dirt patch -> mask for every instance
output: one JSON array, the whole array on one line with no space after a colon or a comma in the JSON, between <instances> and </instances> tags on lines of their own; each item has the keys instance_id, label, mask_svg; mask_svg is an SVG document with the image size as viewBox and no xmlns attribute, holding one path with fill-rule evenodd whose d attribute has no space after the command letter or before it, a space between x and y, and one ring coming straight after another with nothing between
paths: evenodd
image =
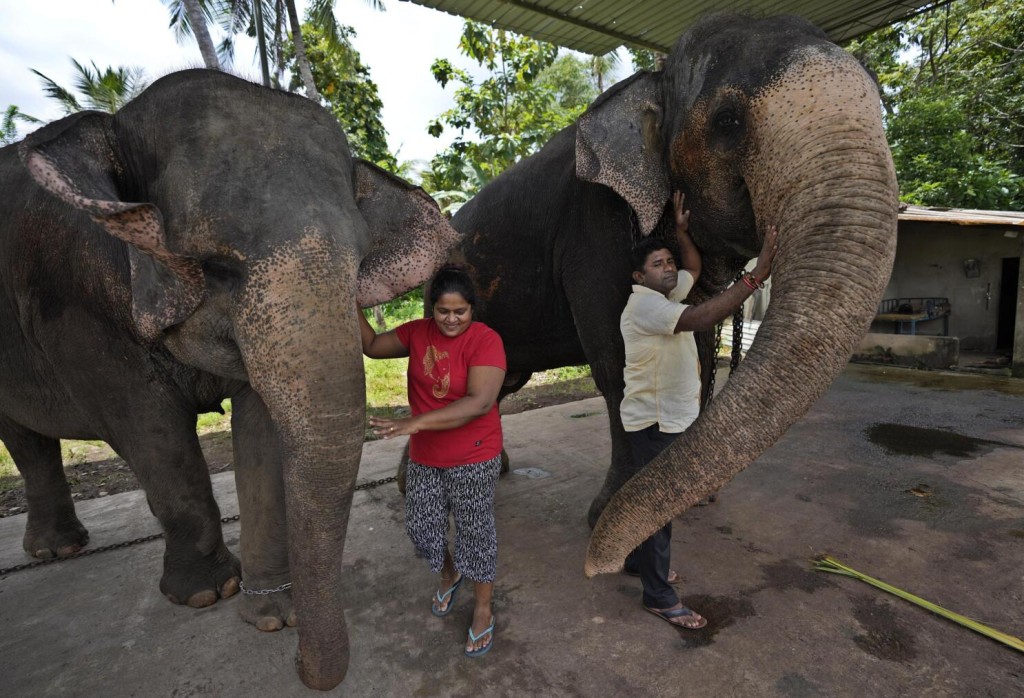
<instances>
[{"instance_id":1,"label":"dirt patch","mask_svg":"<svg viewBox=\"0 0 1024 698\"><path fill-rule=\"evenodd\" d=\"M65 454L65 473L74 500L85 500L140 489L138 481L125 462L103 442L75 442L75 446ZM592 379L587 377L555 382L530 384L501 402L501 413L506 415L580 400L600 395ZM229 429L200 433L200 442L211 474L233 470L232 440ZM0 477L0 518L25 513L27 509L23 483L19 476Z\"/></svg>"}]
</instances>

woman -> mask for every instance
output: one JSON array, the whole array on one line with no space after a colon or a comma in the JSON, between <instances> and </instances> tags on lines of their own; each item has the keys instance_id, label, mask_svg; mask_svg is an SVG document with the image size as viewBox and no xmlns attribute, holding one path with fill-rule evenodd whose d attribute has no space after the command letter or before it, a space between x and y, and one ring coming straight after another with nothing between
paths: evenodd
<instances>
[{"instance_id":1,"label":"woman","mask_svg":"<svg viewBox=\"0 0 1024 698\"><path fill-rule=\"evenodd\" d=\"M370 418L375 434L384 438L410 435L406 490L406 528L419 556L426 558L442 577L430 610L436 616L447 616L465 576L474 581L476 604L465 650L468 657L481 657L493 646L494 620L491 603L497 556L493 503L502 447L502 433L496 400L507 368L503 344L496 332L472 319L476 296L471 277L459 267L447 266L439 270L429 284L429 300L433 308L432 318L411 321L378 336L358 309L364 355L376 359L409 357L408 388L412 416L402 419ZM455 519L455 555L449 551L447 540L449 514Z\"/></svg>"}]
</instances>

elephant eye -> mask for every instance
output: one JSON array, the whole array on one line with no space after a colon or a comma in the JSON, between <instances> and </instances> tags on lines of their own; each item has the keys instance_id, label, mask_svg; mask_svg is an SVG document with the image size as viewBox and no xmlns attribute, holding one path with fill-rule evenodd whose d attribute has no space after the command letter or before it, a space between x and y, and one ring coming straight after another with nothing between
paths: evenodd
<instances>
[{"instance_id":1,"label":"elephant eye","mask_svg":"<svg viewBox=\"0 0 1024 698\"><path fill-rule=\"evenodd\" d=\"M228 258L217 257L205 259L202 263L204 275L210 278L222 281L235 281L242 277L242 272L236 260Z\"/></svg>"},{"instance_id":2,"label":"elephant eye","mask_svg":"<svg viewBox=\"0 0 1024 698\"><path fill-rule=\"evenodd\" d=\"M718 111L714 118L714 124L719 129L732 131L740 126L740 121L736 112L730 108Z\"/></svg>"}]
</instances>

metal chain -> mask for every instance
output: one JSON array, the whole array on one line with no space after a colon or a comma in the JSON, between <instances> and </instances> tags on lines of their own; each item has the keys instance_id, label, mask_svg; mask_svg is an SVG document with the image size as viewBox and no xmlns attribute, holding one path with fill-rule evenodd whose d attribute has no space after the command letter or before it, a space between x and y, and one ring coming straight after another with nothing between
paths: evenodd
<instances>
[{"instance_id":1,"label":"metal chain","mask_svg":"<svg viewBox=\"0 0 1024 698\"><path fill-rule=\"evenodd\" d=\"M735 312L733 316L733 328L730 367L730 373L734 371L738 366L741 359L742 349L743 327L743 309L742 304Z\"/></svg>"},{"instance_id":2,"label":"metal chain","mask_svg":"<svg viewBox=\"0 0 1024 698\"><path fill-rule=\"evenodd\" d=\"M714 396L717 368L717 357L718 347L721 341L721 336L724 322L719 322L716 327L716 331L715 340L712 351L713 353L711 363L708 392L703 407L706 410L709 406Z\"/></svg>"},{"instance_id":3,"label":"metal chain","mask_svg":"<svg viewBox=\"0 0 1024 698\"><path fill-rule=\"evenodd\" d=\"M239 584L240 590L246 595L267 595L287 590L292 587L292 583L288 582L284 583L277 587L272 589L265 589L259 590L247 588L240 580Z\"/></svg>"},{"instance_id":4,"label":"metal chain","mask_svg":"<svg viewBox=\"0 0 1024 698\"><path fill-rule=\"evenodd\" d=\"M730 363L730 374L735 371L741 361L743 328L743 304L732 315L733 325L732 341ZM720 344L724 321L716 325L716 334L713 349L714 354L712 359L708 392L703 408L707 409L714 397L717 367L717 351ZM738 282L742 276L742 271L734 278L733 283Z\"/></svg>"},{"instance_id":5,"label":"metal chain","mask_svg":"<svg viewBox=\"0 0 1024 698\"><path fill-rule=\"evenodd\" d=\"M56 557L21 564L6 568L0 569L0 578L12 573L60 562L63 562L112 550L124 548L164 538L164 533L157 533L142 537L95 548L83 550L66 556ZM397 481L397 475L377 480L366 482L355 486L354 490L366 490ZM221 524L238 521L241 516L235 515L221 518ZM248 591L245 593L271 593L282 589L266 591Z\"/></svg>"}]
</instances>

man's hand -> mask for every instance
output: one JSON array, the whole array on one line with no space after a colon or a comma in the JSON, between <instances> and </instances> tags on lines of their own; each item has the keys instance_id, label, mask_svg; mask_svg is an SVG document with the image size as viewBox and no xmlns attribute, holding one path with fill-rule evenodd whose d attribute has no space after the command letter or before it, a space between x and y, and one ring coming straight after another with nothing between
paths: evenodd
<instances>
[{"instance_id":1,"label":"man's hand","mask_svg":"<svg viewBox=\"0 0 1024 698\"><path fill-rule=\"evenodd\" d=\"M700 254L688 232L690 212L685 206L685 195L680 191L674 191L673 198L675 230L680 252L680 268L689 272L693 278L695 285L699 277L702 269L702 260Z\"/></svg>"},{"instance_id":2,"label":"man's hand","mask_svg":"<svg viewBox=\"0 0 1024 698\"><path fill-rule=\"evenodd\" d=\"M768 228L764 238L762 248L752 273L756 280L760 283L765 281L770 277L773 260L778 249L778 232L775 226L771 224Z\"/></svg>"},{"instance_id":3,"label":"man's hand","mask_svg":"<svg viewBox=\"0 0 1024 698\"><path fill-rule=\"evenodd\" d=\"M684 233L688 233L688 223L690 215L690 211L684 207L685 200L685 196L680 190L673 193L673 202L675 214L675 223L677 235Z\"/></svg>"}]
</instances>

